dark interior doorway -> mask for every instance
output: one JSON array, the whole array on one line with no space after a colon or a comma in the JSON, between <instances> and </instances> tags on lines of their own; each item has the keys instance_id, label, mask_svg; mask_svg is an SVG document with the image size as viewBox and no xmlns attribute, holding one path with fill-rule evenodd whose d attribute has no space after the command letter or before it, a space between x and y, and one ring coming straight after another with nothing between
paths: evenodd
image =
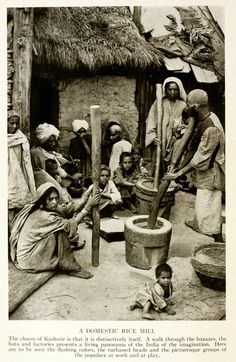
<instances>
[{"instance_id":1,"label":"dark interior doorway","mask_svg":"<svg viewBox=\"0 0 236 362\"><path fill-rule=\"evenodd\" d=\"M59 107L59 99L57 83L56 82L46 78L41 78L33 75L31 85L31 109L30 124L31 146L36 145L36 140L34 134L34 132L37 126L42 123L50 123L58 127Z\"/></svg>"}]
</instances>

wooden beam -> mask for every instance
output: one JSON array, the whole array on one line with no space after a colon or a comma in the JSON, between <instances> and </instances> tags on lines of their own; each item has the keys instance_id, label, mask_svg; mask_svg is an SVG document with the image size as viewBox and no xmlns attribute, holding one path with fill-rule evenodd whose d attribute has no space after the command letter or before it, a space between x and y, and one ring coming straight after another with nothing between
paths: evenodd
<instances>
[{"instance_id":1,"label":"wooden beam","mask_svg":"<svg viewBox=\"0 0 236 362\"><path fill-rule=\"evenodd\" d=\"M14 68L13 87L12 99L13 109L19 113L21 121L20 128L29 138L30 134L30 101L31 85L32 63L33 30L34 11L33 8L15 8L14 11L13 53Z\"/></svg>"},{"instance_id":2,"label":"wooden beam","mask_svg":"<svg viewBox=\"0 0 236 362\"><path fill-rule=\"evenodd\" d=\"M140 6L134 6L133 13L133 20L139 31L141 34L142 28L141 21L141 17L142 7Z\"/></svg>"},{"instance_id":3,"label":"wooden beam","mask_svg":"<svg viewBox=\"0 0 236 362\"><path fill-rule=\"evenodd\" d=\"M100 173L101 161L101 117L100 106L94 105L90 107L91 122L92 140L92 168L93 190L93 195L95 195L99 188ZM93 219L92 242L92 266L99 266L99 261L100 227L100 220L99 205L93 207L92 214Z\"/></svg>"}]
</instances>

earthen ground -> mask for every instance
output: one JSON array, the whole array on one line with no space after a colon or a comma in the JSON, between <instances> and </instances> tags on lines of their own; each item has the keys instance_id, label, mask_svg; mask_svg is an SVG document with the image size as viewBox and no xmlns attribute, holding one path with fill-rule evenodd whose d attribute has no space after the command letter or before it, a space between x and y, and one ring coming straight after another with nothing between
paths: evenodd
<instances>
[{"instance_id":1,"label":"earthen ground","mask_svg":"<svg viewBox=\"0 0 236 362\"><path fill-rule=\"evenodd\" d=\"M10 315L10 320L88 320L92 321L99 320L111 320L115 321L124 320L141 320L141 310L130 311L128 307L133 301L140 284L151 280L154 276L154 267L149 270L143 270L131 267L125 261L125 241L114 242L110 243L101 238L100 243L100 261L98 267L91 267L91 240L92 230L83 222L80 227L81 238L87 241L85 248L74 253L80 264L95 275L91 280L84 280L61 274L57 274L37 290ZM212 242L212 238L195 232L184 225L184 219L191 219L194 209L194 195L179 191L176 194L176 202L172 209L170 217L173 227L169 253L169 262L172 266L174 271L173 281L177 291L176 296L177 303L176 308L177 313L174 317L163 314L156 315L156 319L202 320L207 319L222 319L225 312L225 293L202 287L191 266L190 259L192 249L196 246ZM178 303L179 290L181 286L189 299L186 303Z\"/></svg>"}]
</instances>

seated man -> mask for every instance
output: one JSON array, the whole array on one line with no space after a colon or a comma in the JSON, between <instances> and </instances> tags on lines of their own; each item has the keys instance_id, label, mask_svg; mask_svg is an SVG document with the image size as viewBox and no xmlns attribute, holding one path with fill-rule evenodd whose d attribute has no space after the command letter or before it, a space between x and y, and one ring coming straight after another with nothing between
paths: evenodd
<instances>
[{"instance_id":1,"label":"seated man","mask_svg":"<svg viewBox=\"0 0 236 362\"><path fill-rule=\"evenodd\" d=\"M63 167L70 162L61 155L60 153L56 152L57 146L57 142L60 132L55 126L50 124L45 123L39 125L36 129L35 133L36 137L40 144L40 146L34 147L32 148L31 153L32 165L33 167L36 186L37 187L46 182L52 182L56 186L59 191L60 196L63 202L69 202L71 198L63 192L61 192L61 185L50 175L46 172L45 163L46 159L53 159L57 162L58 166L58 173L61 178L63 182L66 186L70 184L77 176L76 175L72 176L67 173ZM65 179L68 181L64 183Z\"/></svg>"}]
</instances>

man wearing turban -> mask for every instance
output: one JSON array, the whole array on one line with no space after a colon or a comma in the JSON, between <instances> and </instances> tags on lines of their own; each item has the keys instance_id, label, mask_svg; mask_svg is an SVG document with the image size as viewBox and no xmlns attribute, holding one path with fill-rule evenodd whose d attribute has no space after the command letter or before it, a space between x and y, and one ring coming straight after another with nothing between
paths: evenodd
<instances>
[{"instance_id":1,"label":"man wearing turban","mask_svg":"<svg viewBox=\"0 0 236 362\"><path fill-rule=\"evenodd\" d=\"M92 133L88 132L89 126L88 122L85 120L81 120L77 119L73 121L72 126L73 131L76 137L71 139L69 147L69 153L72 158L78 165L78 171L82 173L85 178L91 177L91 149L92 139L91 134Z\"/></svg>"},{"instance_id":2,"label":"man wearing turban","mask_svg":"<svg viewBox=\"0 0 236 362\"><path fill-rule=\"evenodd\" d=\"M194 117L196 121L196 128L194 134L190 143L187 157L189 161L185 166L175 173L169 173L164 177L170 180L178 178L184 174L192 170L193 182L197 188L197 192L195 206L195 215L193 221L185 221L186 225L199 232L214 237L216 242L222 242L221 223L222 195L222 191L224 188L224 169L225 165L224 146L224 133L223 128L218 118L214 113L209 111L208 104L208 96L206 92L200 89L195 89L188 94L187 99L187 105L190 111L190 115Z\"/></svg>"},{"instance_id":3,"label":"man wearing turban","mask_svg":"<svg viewBox=\"0 0 236 362\"><path fill-rule=\"evenodd\" d=\"M70 162L63 157L60 153L56 152L57 142L60 132L54 125L46 123L42 123L36 128L35 133L37 139L40 145L32 148L31 153L32 163L36 185L38 187L42 184L46 182L51 182L55 184L60 193L61 201L66 203L70 201L71 198L66 189L59 184L53 177L46 172L46 168L45 161L48 159L53 159L57 162L59 175L63 179L67 179L71 182L75 179L65 171L62 166Z\"/></svg>"}]
</instances>

